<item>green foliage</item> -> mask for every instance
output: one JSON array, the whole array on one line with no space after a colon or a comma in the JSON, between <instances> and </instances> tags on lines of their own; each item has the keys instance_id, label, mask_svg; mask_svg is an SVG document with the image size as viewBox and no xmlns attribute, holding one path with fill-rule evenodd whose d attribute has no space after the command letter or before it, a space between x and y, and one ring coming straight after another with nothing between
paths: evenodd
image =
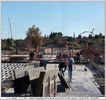
<instances>
[{"instance_id":1,"label":"green foliage","mask_svg":"<svg viewBox=\"0 0 106 100\"><path fill-rule=\"evenodd\" d=\"M99 37L99 35L95 35L94 38L94 39L98 39Z\"/></svg>"},{"instance_id":2,"label":"green foliage","mask_svg":"<svg viewBox=\"0 0 106 100\"><path fill-rule=\"evenodd\" d=\"M74 38L72 37L68 37L67 40L69 42L74 42Z\"/></svg>"},{"instance_id":3,"label":"green foliage","mask_svg":"<svg viewBox=\"0 0 106 100\"><path fill-rule=\"evenodd\" d=\"M60 32L54 32L52 33L51 31L51 34L49 36L50 39L61 38L62 38L63 34Z\"/></svg>"},{"instance_id":4,"label":"green foliage","mask_svg":"<svg viewBox=\"0 0 106 100\"><path fill-rule=\"evenodd\" d=\"M13 39L8 38L7 41L7 47L8 49L13 48L14 48L15 42Z\"/></svg>"},{"instance_id":5,"label":"green foliage","mask_svg":"<svg viewBox=\"0 0 106 100\"><path fill-rule=\"evenodd\" d=\"M99 35L99 38L104 38L104 37L101 32Z\"/></svg>"},{"instance_id":6,"label":"green foliage","mask_svg":"<svg viewBox=\"0 0 106 100\"><path fill-rule=\"evenodd\" d=\"M72 45L74 49L80 49L80 45L76 42L72 42Z\"/></svg>"},{"instance_id":7,"label":"green foliage","mask_svg":"<svg viewBox=\"0 0 106 100\"><path fill-rule=\"evenodd\" d=\"M62 36L64 35L60 32L51 32L50 35L46 36L46 34L43 38L41 35L41 32L39 28L37 26L36 28L34 24L32 27L29 27L26 33L26 35L27 35L25 39L21 40L14 40L8 39L10 38L1 41L1 42L2 49L11 49L9 48L14 47L19 49L28 48L26 47L31 48L39 48L43 46L44 47L66 47L66 46L68 42L71 43L74 49L81 48L82 48L86 47L87 43L89 46L91 42L91 45L97 44L97 46L101 46L99 47L104 48L105 46L105 36L101 33L98 35L92 36L91 34L87 37L83 37L80 35L76 38L74 38L70 36Z\"/></svg>"},{"instance_id":8,"label":"green foliage","mask_svg":"<svg viewBox=\"0 0 106 100\"><path fill-rule=\"evenodd\" d=\"M78 35L78 39L81 39L83 37L80 35Z\"/></svg>"},{"instance_id":9,"label":"green foliage","mask_svg":"<svg viewBox=\"0 0 106 100\"><path fill-rule=\"evenodd\" d=\"M91 34L89 34L89 39L92 39L93 38Z\"/></svg>"},{"instance_id":10,"label":"green foliage","mask_svg":"<svg viewBox=\"0 0 106 100\"><path fill-rule=\"evenodd\" d=\"M58 41L60 41L62 39L63 35L61 32L54 32L52 33L51 31L51 35L50 33L49 37L53 42L54 43L58 43Z\"/></svg>"}]
</instances>

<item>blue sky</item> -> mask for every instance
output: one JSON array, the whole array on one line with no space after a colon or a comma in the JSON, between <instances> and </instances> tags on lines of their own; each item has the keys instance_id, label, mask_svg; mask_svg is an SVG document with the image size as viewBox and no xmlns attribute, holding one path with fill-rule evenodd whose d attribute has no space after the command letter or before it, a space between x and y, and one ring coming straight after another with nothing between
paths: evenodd
<instances>
[{"instance_id":1,"label":"blue sky","mask_svg":"<svg viewBox=\"0 0 106 100\"><path fill-rule=\"evenodd\" d=\"M2 33L1 35L3 39L6 38L10 37L10 30L9 26L8 17L10 18L12 27L13 37L16 39L22 39L26 37L26 32L30 26L31 27L33 25L40 28L42 35L48 35L52 32L62 32L64 36L73 36L74 31L75 32L75 36L79 36L77 35L84 31L91 31L93 27L95 29L93 34L97 34L101 33L106 34L104 33L105 29L105 23L104 25L105 19L105 15L104 11L105 9L104 5L105 6L104 2L70 2L72 1L68 2L18 2L14 1L16 2L2 2L1 7L2 17L1 15L2 21ZM87 33L86 33L85 36L89 34Z\"/></svg>"}]
</instances>

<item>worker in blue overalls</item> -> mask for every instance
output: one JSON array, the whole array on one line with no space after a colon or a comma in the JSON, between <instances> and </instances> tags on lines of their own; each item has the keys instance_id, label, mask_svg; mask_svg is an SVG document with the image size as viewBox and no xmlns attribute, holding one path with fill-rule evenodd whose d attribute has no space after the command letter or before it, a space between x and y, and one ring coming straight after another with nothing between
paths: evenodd
<instances>
[{"instance_id":1,"label":"worker in blue overalls","mask_svg":"<svg viewBox=\"0 0 106 100\"><path fill-rule=\"evenodd\" d=\"M72 80L72 75L73 65L75 69L74 57L73 59L72 54L69 54L68 59L68 81L71 82Z\"/></svg>"}]
</instances>

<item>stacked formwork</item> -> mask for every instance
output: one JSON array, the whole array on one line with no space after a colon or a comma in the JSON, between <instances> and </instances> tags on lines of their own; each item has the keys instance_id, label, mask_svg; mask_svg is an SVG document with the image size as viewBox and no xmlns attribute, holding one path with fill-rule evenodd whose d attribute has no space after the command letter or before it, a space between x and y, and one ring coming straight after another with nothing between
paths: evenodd
<instances>
[{"instance_id":1,"label":"stacked formwork","mask_svg":"<svg viewBox=\"0 0 106 100\"><path fill-rule=\"evenodd\" d=\"M46 70L42 67L34 68L33 66L32 68L29 66L28 66L25 68L18 69L13 71L13 75L14 89L15 94L25 94L30 93L30 96L41 97L52 97L50 96L54 97L56 94L57 86L56 88L56 84L57 72L58 74L57 69L54 69L56 68Z\"/></svg>"}]
</instances>

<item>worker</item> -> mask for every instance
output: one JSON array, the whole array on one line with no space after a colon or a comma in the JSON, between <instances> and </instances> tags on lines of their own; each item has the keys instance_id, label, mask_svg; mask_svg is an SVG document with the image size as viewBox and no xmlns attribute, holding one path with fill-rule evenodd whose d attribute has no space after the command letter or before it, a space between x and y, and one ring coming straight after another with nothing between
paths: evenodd
<instances>
[{"instance_id":1,"label":"worker","mask_svg":"<svg viewBox=\"0 0 106 100\"><path fill-rule=\"evenodd\" d=\"M46 71L46 67L47 63L45 59L44 60L44 56L42 56L41 60L40 58L40 62L39 66L42 67L43 66Z\"/></svg>"},{"instance_id":2,"label":"worker","mask_svg":"<svg viewBox=\"0 0 106 100\"><path fill-rule=\"evenodd\" d=\"M80 54L81 53L77 52L76 57L77 63L80 62Z\"/></svg>"},{"instance_id":3,"label":"worker","mask_svg":"<svg viewBox=\"0 0 106 100\"><path fill-rule=\"evenodd\" d=\"M73 64L75 69L75 65L74 58L73 59L71 52L68 57L68 81L71 82L72 82L72 76Z\"/></svg>"},{"instance_id":4,"label":"worker","mask_svg":"<svg viewBox=\"0 0 106 100\"><path fill-rule=\"evenodd\" d=\"M59 61L63 60L62 59L62 53L60 51L59 56Z\"/></svg>"},{"instance_id":5,"label":"worker","mask_svg":"<svg viewBox=\"0 0 106 100\"><path fill-rule=\"evenodd\" d=\"M31 62L34 58L34 51L31 51L29 55L30 59Z\"/></svg>"},{"instance_id":6,"label":"worker","mask_svg":"<svg viewBox=\"0 0 106 100\"><path fill-rule=\"evenodd\" d=\"M67 61L62 61L58 64L60 65L58 66L60 74L64 76L64 72L65 72L67 67L66 62Z\"/></svg>"}]
</instances>

